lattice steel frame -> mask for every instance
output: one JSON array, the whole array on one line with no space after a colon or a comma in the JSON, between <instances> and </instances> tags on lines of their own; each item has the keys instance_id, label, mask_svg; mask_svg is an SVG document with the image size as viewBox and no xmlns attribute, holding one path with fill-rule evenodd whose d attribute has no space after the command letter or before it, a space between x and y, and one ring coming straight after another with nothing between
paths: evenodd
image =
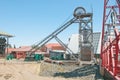
<instances>
[{"instance_id":1,"label":"lattice steel frame","mask_svg":"<svg viewBox=\"0 0 120 80\"><path fill-rule=\"evenodd\" d=\"M93 14L91 13L86 13L85 9L81 7L77 7L79 8L76 8L74 12L74 16L77 18L76 22L79 23L79 51L80 49L79 53L80 53L79 57L81 61L83 56L81 56L82 52L83 54L87 53L82 49L86 49L89 48L89 49L91 53L90 55L91 55L90 59L91 57L90 62L92 60L93 56L93 51L94 53L93 46L93 24L92 20Z\"/></svg>"},{"instance_id":2,"label":"lattice steel frame","mask_svg":"<svg viewBox=\"0 0 120 80\"><path fill-rule=\"evenodd\" d=\"M119 53L120 55L120 34L119 30L120 28L120 0L115 0L117 4L115 5L111 5L110 6L109 1L114 1L112 0L104 0L104 7L103 18L102 33L101 48L101 58L102 62L101 66L111 74L114 79L120 80L120 76L117 74L120 74L120 66L119 66L120 64L118 58ZM114 13L114 21L112 20L113 16L112 16Z\"/></svg>"}]
</instances>

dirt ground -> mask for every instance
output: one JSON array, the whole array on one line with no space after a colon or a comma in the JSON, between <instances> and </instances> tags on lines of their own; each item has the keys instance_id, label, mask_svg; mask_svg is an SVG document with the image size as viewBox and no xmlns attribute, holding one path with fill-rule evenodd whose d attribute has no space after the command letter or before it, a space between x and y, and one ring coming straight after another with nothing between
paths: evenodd
<instances>
[{"instance_id":1,"label":"dirt ground","mask_svg":"<svg viewBox=\"0 0 120 80\"><path fill-rule=\"evenodd\" d=\"M0 59L0 80L92 80L91 77L91 76L80 77L79 79L79 77L73 78L56 77L48 76L41 76L39 75L41 70L40 71L41 67L41 63L33 62L22 62L14 60L10 61L7 61L2 59L1 61Z\"/></svg>"}]
</instances>

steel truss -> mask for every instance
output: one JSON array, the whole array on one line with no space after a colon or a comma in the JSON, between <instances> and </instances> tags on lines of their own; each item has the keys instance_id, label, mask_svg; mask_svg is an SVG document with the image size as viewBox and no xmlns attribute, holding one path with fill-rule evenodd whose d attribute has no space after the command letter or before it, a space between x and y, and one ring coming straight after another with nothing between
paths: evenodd
<instances>
[{"instance_id":1,"label":"steel truss","mask_svg":"<svg viewBox=\"0 0 120 80\"><path fill-rule=\"evenodd\" d=\"M104 0L104 7L103 18L102 33L101 48L101 58L102 62L101 66L112 75L113 78L117 80L120 80L120 0L113 0L118 4L111 5L111 3L109 3L114 1L112 0Z\"/></svg>"},{"instance_id":2,"label":"steel truss","mask_svg":"<svg viewBox=\"0 0 120 80\"><path fill-rule=\"evenodd\" d=\"M80 36L79 41L80 45L79 43L80 53L80 60L85 61L91 61L93 57L93 50L94 52L93 47L93 31L92 16L94 14L90 13L85 13L87 14L82 14L80 19L78 20L80 21L79 24L79 35L80 33L79 38Z\"/></svg>"},{"instance_id":3,"label":"steel truss","mask_svg":"<svg viewBox=\"0 0 120 80\"><path fill-rule=\"evenodd\" d=\"M86 38L85 41L85 43L87 38L88 41L86 42L90 44L90 48L92 44L90 43L92 43L92 39L90 38L92 38L91 33L92 35L92 27L91 25L90 27L89 24L90 22L91 24L92 25L92 14L90 13L86 13L85 9L81 7L77 7L75 10L73 15L75 16L63 25L57 29L52 33L43 39L43 40L36 44L34 44L34 47L28 52L31 54L35 52L37 50L41 48L48 42L52 39L55 38L57 42L58 41L65 49L66 47L67 52L71 55L71 57L78 61L79 61L78 58L76 58L73 54L75 53L71 52L73 51L69 49L57 36L59 34L71 25L71 24L76 23L80 23L81 31L83 27L82 27L83 25L85 29L86 27L86 31L89 33L82 38Z\"/></svg>"}]
</instances>

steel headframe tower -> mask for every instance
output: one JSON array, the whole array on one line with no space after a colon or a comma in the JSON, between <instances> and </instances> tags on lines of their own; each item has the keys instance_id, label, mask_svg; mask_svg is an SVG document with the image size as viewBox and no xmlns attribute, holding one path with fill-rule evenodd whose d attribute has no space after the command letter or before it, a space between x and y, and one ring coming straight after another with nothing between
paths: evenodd
<instances>
[{"instance_id":1,"label":"steel headframe tower","mask_svg":"<svg viewBox=\"0 0 120 80\"><path fill-rule=\"evenodd\" d=\"M54 38L61 44L72 57L73 58L77 61L80 61L80 59L79 58L74 55L73 51L68 48L58 37L58 33L59 34L67 28L72 24L75 23L79 23L79 35L80 33L79 41L80 45L79 46L79 52L77 53L82 53L80 58L81 58L82 61L83 58L84 62L86 60L90 61L91 59L91 55L93 51L92 47L93 37L93 33L92 18L92 13L86 13L85 9L82 7L77 7L74 11L74 17L64 24L58 28L53 32L46 37L41 41L38 43L34 44L35 46L27 53L31 52L30 53L28 56L30 55L31 57L31 54L35 54L33 53L41 48L48 42Z\"/></svg>"},{"instance_id":2,"label":"steel headframe tower","mask_svg":"<svg viewBox=\"0 0 120 80\"><path fill-rule=\"evenodd\" d=\"M77 19L78 24L79 22L79 48L80 52L79 50L80 55L81 56L79 56L81 61L91 61L91 60L93 56L93 30L92 15L94 14L90 13L86 13L85 9L81 7L77 7L79 8L76 8L74 12L74 15Z\"/></svg>"},{"instance_id":3,"label":"steel headframe tower","mask_svg":"<svg viewBox=\"0 0 120 80\"><path fill-rule=\"evenodd\" d=\"M101 49L101 57L102 61L101 66L104 70L111 74L114 79L119 80L120 80L120 62L119 64L120 60L120 56L119 58L120 52L120 31L119 33L120 25L120 0L104 0L104 7L103 18L102 33ZM114 3L113 1L117 2L115 3L117 4L112 5L110 5Z\"/></svg>"}]
</instances>

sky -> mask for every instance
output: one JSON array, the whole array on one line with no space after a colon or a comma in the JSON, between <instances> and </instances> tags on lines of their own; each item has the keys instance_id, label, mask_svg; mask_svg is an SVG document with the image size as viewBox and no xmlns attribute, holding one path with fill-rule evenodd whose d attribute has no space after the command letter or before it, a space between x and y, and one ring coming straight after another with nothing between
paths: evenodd
<instances>
[{"instance_id":1,"label":"sky","mask_svg":"<svg viewBox=\"0 0 120 80\"><path fill-rule=\"evenodd\" d=\"M0 0L0 31L4 31L10 34L14 35L14 37L12 38L10 38L9 43L12 45L20 46L31 45L42 40L51 33L66 22L73 18L73 13L75 8L80 7L84 7L86 10L86 12L93 12L93 31L96 32L101 32L102 26L103 8L103 1L105 0ZM59 37L62 41L66 43L67 42L69 37L73 34L77 34L78 32L78 24L73 24L66 30L62 32L59 36ZM54 43L54 40L53 41Z\"/></svg>"}]
</instances>

